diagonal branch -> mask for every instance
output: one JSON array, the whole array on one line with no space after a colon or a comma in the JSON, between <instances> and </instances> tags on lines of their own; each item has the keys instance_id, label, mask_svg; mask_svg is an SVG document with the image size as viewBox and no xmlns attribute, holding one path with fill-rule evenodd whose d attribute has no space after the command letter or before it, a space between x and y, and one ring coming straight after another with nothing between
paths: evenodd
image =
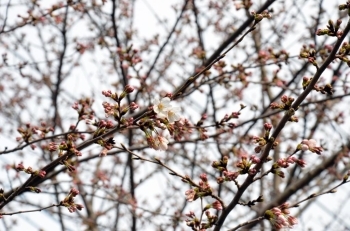
<instances>
[{"instance_id":1,"label":"diagonal branch","mask_svg":"<svg viewBox=\"0 0 350 231\"><path fill-rule=\"evenodd\" d=\"M342 36L338 40L329 56L324 62L318 69L309 85L294 102L292 106L292 110L286 113L281 120L274 131L261 156L261 162L255 165L254 169L255 169L258 174L264 162L268 156L274 142L274 141L278 136L282 130L292 114L297 110L299 106L308 95L312 91L314 86L328 66L329 66L334 59L342 43L346 37L350 30L350 20L349 20ZM235 196L227 207L222 213L218 220L217 224L214 231L219 231L227 217L230 213L235 207L238 203L243 194L253 181L254 175L249 175L241 186L238 190Z\"/></svg>"}]
</instances>

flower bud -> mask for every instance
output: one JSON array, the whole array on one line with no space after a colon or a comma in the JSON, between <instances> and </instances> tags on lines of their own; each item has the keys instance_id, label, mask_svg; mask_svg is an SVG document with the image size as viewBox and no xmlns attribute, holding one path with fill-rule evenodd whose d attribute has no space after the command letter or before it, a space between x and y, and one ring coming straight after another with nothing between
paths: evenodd
<instances>
[{"instance_id":1,"label":"flower bud","mask_svg":"<svg viewBox=\"0 0 350 231\"><path fill-rule=\"evenodd\" d=\"M124 89L125 92L128 93L128 94L133 92L134 90L134 88L132 86L128 85L126 85Z\"/></svg>"}]
</instances>

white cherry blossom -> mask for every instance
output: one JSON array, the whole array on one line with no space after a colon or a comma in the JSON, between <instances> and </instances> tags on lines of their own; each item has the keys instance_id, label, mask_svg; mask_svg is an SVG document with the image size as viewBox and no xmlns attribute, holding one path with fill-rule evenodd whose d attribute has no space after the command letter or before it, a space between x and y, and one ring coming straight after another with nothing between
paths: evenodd
<instances>
[{"instance_id":1,"label":"white cherry blossom","mask_svg":"<svg viewBox=\"0 0 350 231\"><path fill-rule=\"evenodd\" d=\"M167 150L169 141L165 138L161 136L157 136L154 143L155 143L156 150L163 150L163 151Z\"/></svg>"},{"instance_id":2,"label":"white cherry blossom","mask_svg":"<svg viewBox=\"0 0 350 231\"><path fill-rule=\"evenodd\" d=\"M171 107L167 113L167 118L170 123L172 123L176 121L180 120L181 117L180 116L179 112L181 111L180 107L172 107L172 109Z\"/></svg>"},{"instance_id":3,"label":"white cherry blossom","mask_svg":"<svg viewBox=\"0 0 350 231\"><path fill-rule=\"evenodd\" d=\"M170 124L171 123L172 123L181 119L179 112L181 111L180 107L172 106L171 104L171 100L169 97L165 97L160 100L158 99L154 99L153 102L153 109L159 118L167 118Z\"/></svg>"},{"instance_id":4,"label":"white cherry blossom","mask_svg":"<svg viewBox=\"0 0 350 231\"><path fill-rule=\"evenodd\" d=\"M161 118L165 118L167 117L167 113L170 109L171 107L170 100L171 102L170 98L166 97L160 100L158 99L154 99L153 102L153 109L156 114Z\"/></svg>"}]
</instances>

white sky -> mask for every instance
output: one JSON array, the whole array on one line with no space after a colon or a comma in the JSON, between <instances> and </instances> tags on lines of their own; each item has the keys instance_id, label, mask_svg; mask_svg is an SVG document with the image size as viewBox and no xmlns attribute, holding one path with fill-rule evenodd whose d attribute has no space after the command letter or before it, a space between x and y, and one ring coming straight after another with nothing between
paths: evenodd
<instances>
[{"instance_id":1,"label":"white sky","mask_svg":"<svg viewBox=\"0 0 350 231\"><path fill-rule=\"evenodd\" d=\"M167 19L166 25L173 25L175 14L170 10L169 6L179 1L171 0L143 0L137 2L135 10L135 24L138 30L138 34L142 37L150 36L159 31L162 31L163 26L158 24L157 20L153 14L155 11L160 19ZM302 230L301 227L305 228L312 228L312 230L323 230L325 225L332 217L324 211L323 206L335 211L342 207L346 208L350 206L349 204L339 204L344 201L337 198L342 198L349 192L341 187L336 195L330 195L322 196L302 217L300 221L300 226L295 230ZM32 214L32 213L17 215L22 229L28 231L37 231L37 227L42 227L43 230L57 231L61 229L57 226L57 222L44 212ZM83 81L85 76L97 76L101 73L97 66L92 66L85 72L76 72L76 77L74 81L65 83L68 90L77 94L88 95L85 90L89 88L89 92L94 92L95 89L99 89L98 93L93 94L99 94L101 86L99 80L88 82ZM146 198L151 194L161 193L166 182L166 178L162 178L151 183L152 190L140 189L143 193L139 195L142 201L142 197ZM11 148L15 145L13 137L7 137L0 134L0 149L3 149L5 146ZM295 41L289 41L290 50L295 54L299 54L300 45ZM1 156L1 165L11 164L12 159L7 156ZM211 35L206 38L208 43L213 44L212 47L215 48L215 36ZM77 222L71 226L71 231L80 231L81 229ZM15 19L17 14L21 12L20 8L17 12L11 12L9 21ZM332 1L327 0L323 3L330 7L335 3ZM52 1L41 1L41 4L45 4L50 5ZM33 195L34 200L39 200L41 197ZM4 13L3 7L0 7L0 14ZM9 60L9 63L16 63L17 60ZM85 31L80 31L77 29L76 33L85 33ZM307 220L313 220L312 227ZM4 124L3 118L0 117L0 123ZM8 1L0 1L1 6ZM151 187L149 183L141 187ZM341 222L348 222L348 227L350 227L350 222L344 220ZM83 61L88 64L92 59ZM85 88L81 88L81 84L86 84ZM305 1L305 4L311 3L313 1ZM347 213L344 208L341 214ZM304 221L308 226L303 226ZM337 227L332 227L334 231ZM333 19L337 18L334 15ZM255 97L252 94L252 99ZM317 219L319 222L315 222Z\"/></svg>"}]
</instances>

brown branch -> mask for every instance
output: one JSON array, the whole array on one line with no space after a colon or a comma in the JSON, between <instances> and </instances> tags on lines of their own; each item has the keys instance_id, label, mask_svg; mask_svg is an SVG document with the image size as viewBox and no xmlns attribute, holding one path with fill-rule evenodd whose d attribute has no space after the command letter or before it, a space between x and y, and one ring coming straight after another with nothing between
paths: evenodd
<instances>
[{"instance_id":1,"label":"brown branch","mask_svg":"<svg viewBox=\"0 0 350 231\"><path fill-rule=\"evenodd\" d=\"M291 110L285 114L274 131L272 135L261 156L261 162L255 165L254 169L255 169L258 174L264 162L268 156L274 142L282 130L292 114L297 110L299 106L312 90L322 74L335 58L337 52L350 30L350 20L349 20L346 27L343 32L345 33L339 38L334 47L328 58L324 62L317 70L309 86L303 91L299 97L295 100ZM238 190L235 196L227 207L222 213L218 220L217 224L214 231L219 231L227 217L230 213L235 207L238 203L241 197L245 191L250 185L253 181L254 175L249 175L241 186Z\"/></svg>"},{"instance_id":2,"label":"brown branch","mask_svg":"<svg viewBox=\"0 0 350 231\"><path fill-rule=\"evenodd\" d=\"M52 205L45 207L37 209L29 210L25 210L13 212L9 213L3 212L0 213L0 216L10 216L18 214L27 213L36 212L40 212L47 209L54 207L59 207L62 205L58 204L52 204Z\"/></svg>"},{"instance_id":3,"label":"brown branch","mask_svg":"<svg viewBox=\"0 0 350 231\"><path fill-rule=\"evenodd\" d=\"M267 210L279 205L287 201L291 196L295 194L296 191L308 185L311 181L313 179L320 175L325 169L327 169L332 166L339 157L343 151L342 149L335 154L329 157L325 160L324 159L322 163L312 170L305 173L304 177L293 183L288 186L282 193L278 195L267 205L260 209L260 217ZM252 223L254 224L251 224L247 227L245 228L252 229L256 224L257 223ZM347 146L350 147L350 143L348 143Z\"/></svg>"}]
</instances>

